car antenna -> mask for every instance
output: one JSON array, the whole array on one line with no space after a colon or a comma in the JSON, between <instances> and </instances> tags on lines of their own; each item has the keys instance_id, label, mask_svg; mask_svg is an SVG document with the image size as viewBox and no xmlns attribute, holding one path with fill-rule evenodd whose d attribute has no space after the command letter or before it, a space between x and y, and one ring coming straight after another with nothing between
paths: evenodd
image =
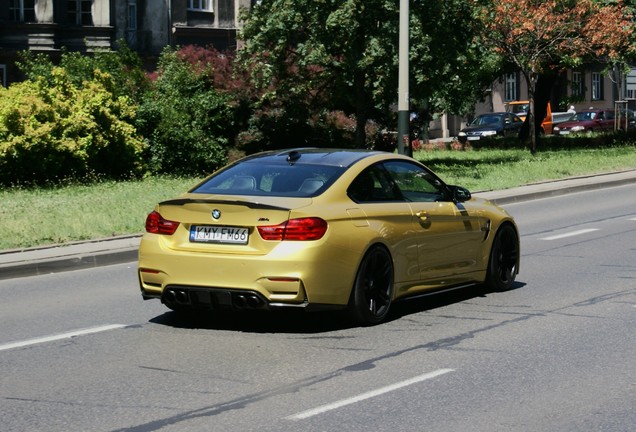
<instances>
[{"instance_id":1,"label":"car antenna","mask_svg":"<svg viewBox=\"0 0 636 432\"><path fill-rule=\"evenodd\" d=\"M291 151L288 155L286 159L286 161L292 164L296 162L300 159L301 155L302 154L297 151Z\"/></svg>"}]
</instances>

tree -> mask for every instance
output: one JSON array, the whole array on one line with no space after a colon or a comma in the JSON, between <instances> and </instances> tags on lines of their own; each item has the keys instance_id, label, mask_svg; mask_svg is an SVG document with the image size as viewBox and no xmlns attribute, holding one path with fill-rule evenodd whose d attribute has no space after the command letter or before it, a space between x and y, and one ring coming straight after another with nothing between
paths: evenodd
<instances>
[{"instance_id":1,"label":"tree","mask_svg":"<svg viewBox=\"0 0 636 432\"><path fill-rule=\"evenodd\" d=\"M535 107L535 94L540 76L562 68L580 66L584 61L593 59L605 61L609 63L615 62L631 50L630 37L633 31L632 13L620 0L612 0L605 2L594 0L496 0L476 9L476 16L482 24L482 38L486 44L490 44L505 60L520 70L527 83L530 106L527 119L530 125L530 148L533 154L536 150Z\"/></svg>"},{"instance_id":2,"label":"tree","mask_svg":"<svg viewBox=\"0 0 636 432\"><path fill-rule=\"evenodd\" d=\"M274 108L287 111L300 122L323 109L339 110L355 115L357 146L365 147L365 126L369 118L393 127L395 120L394 106L397 98L399 4L393 0L268 0L257 5L244 17L245 25L240 36L246 45L239 53L240 62L249 70L256 86L262 91L259 108ZM464 17L472 15L472 4L463 0L425 0L416 2L411 9L411 31L410 56L412 101L427 100L433 109L466 110L485 81L484 66L490 65L479 44L475 44L473 24Z\"/></svg>"},{"instance_id":3,"label":"tree","mask_svg":"<svg viewBox=\"0 0 636 432\"><path fill-rule=\"evenodd\" d=\"M364 146L364 127L371 110L373 83L379 83L387 67L379 62L386 56L387 44L379 40L384 36L396 35L396 20L390 20L391 13L386 13L386 6L395 13L396 5L386 5L384 0L372 0L364 2L356 0L318 2L309 0L272 0L256 5L246 18L241 37L245 42L245 46L239 53L239 60L250 70L255 84L262 92L257 109L285 110L302 125L311 114L324 109L344 107L346 111L356 112L358 146ZM371 30L377 37L370 36Z\"/></svg>"},{"instance_id":4,"label":"tree","mask_svg":"<svg viewBox=\"0 0 636 432\"><path fill-rule=\"evenodd\" d=\"M166 173L174 175L202 175L210 173L225 164L230 141L235 133L233 114L236 99L230 89L234 88L231 80L222 78L231 75L228 68L227 57L215 50L189 46L178 50L171 47L165 48L160 57L157 76L150 91L146 93L139 109L136 124L138 129L148 141L148 156L150 169L154 173Z\"/></svg>"},{"instance_id":5,"label":"tree","mask_svg":"<svg viewBox=\"0 0 636 432\"><path fill-rule=\"evenodd\" d=\"M411 81L410 90L413 101L428 101L430 112L449 112L455 114L466 114L474 109L474 102L482 97L484 87L490 84L499 72L499 59L488 47L482 44L478 38L480 28L474 20L465 19L474 13L474 3L463 0L426 0L413 2L411 6L411 24L410 28L411 48Z\"/></svg>"}]
</instances>

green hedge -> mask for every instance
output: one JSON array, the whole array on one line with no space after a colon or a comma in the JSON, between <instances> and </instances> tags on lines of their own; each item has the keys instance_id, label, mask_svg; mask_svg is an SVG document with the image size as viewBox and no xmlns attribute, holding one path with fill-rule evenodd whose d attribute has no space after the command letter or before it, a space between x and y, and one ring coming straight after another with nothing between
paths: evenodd
<instances>
[{"instance_id":1,"label":"green hedge","mask_svg":"<svg viewBox=\"0 0 636 432\"><path fill-rule=\"evenodd\" d=\"M47 79L29 80L14 84L7 89L0 87L0 185L23 185L42 184L73 179L83 180L93 176L120 179L140 176L143 172L142 155L145 144L134 128L135 107L126 96L114 96L110 89L110 75L96 71L93 79L84 82L81 87L74 86L65 68L52 68L51 81Z\"/></svg>"}]
</instances>

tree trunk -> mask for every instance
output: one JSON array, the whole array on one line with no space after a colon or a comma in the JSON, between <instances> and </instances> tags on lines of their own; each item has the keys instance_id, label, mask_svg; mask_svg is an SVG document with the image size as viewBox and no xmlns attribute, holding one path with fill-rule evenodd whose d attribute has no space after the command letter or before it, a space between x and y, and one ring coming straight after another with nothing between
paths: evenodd
<instances>
[{"instance_id":1,"label":"tree trunk","mask_svg":"<svg viewBox=\"0 0 636 432\"><path fill-rule=\"evenodd\" d=\"M356 120L356 134L355 136L357 148L366 148L366 130L365 130L367 119L367 112L366 95L364 86L365 80L364 72L357 71L355 77L355 98Z\"/></svg>"},{"instance_id":2,"label":"tree trunk","mask_svg":"<svg viewBox=\"0 0 636 432\"><path fill-rule=\"evenodd\" d=\"M558 76L553 73L549 74L543 74L539 75L536 85L535 92L535 129L537 132L536 140L537 144L537 149L541 144L541 137L540 133L542 123L546 116L547 112L547 106L550 101L553 86Z\"/></svg>"},{"instance_id":3,"label":"tree trunk","mask_svg":"<svg viewBox=\"0 0 636 432\"><path fill-rule=\"evenodd\" d=\"M547 112L547 105L550 100L550 95L556 76L554 75L541 75L534 73L527 74L529 75L524 74L528 89L529 111L523 129L522 139L527 139L529 143L529 147L532 154L536 154L540 140L539 130Z\"/></svg>"},{"instance_id":4,"label":"tree trunk","mask_svg":"<svg viewBox=\"0 0 636 432\"><path fill-rule=\"evenodd\" d=\"M535 120L535 95L537 78L537 74L534 72L524 72L524 76L527 84L529 105L527 114L526 123L529 127L528 133L529 137L529 144L530 150L533 155L536 154L537 146Z\"/></svg>"}]
</instances>

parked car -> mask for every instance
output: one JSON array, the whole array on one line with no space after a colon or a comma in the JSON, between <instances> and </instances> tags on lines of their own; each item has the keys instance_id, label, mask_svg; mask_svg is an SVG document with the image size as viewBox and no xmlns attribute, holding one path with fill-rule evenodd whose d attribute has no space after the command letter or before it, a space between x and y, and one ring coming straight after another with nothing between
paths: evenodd
<instances>
[{"instance_id":1,"label":"parked car","mask_svg":"<svg viewBox=\"0 0 636 432\"><path fill-rule=\"evenodd\" d=\"M394 300L455 287L484 284L494 290L506 290L512 286L519 267L519 235L513 218L503 209L483 199L473 197L465 188L448 185L422 164L406 156L376 151L352 150L295 149L261 153L244 158L218 171L181 196L159 203L147 217L146 230L140 242L138 270L141 292L144 299L160 299L170 310L181 311L226 309L243 310L348 308L352 317L361 324L374 324L384 320Z\"/></svg>"},{"instance_id":2,"label":"parked car","mask_svg":"<svg viewBox=\"0 0 636 432\"><path fill-rule=\"evenodd\" d=\"M600 109L594 109L577 112L568 120L559 124L554 126L553 131L555 135L566 135L574 133L614 130L615 114L614 110Z\"/></svg>"},{"instance_id":3,"label":"parked car","mask_svg":"<svg viewBox=\"0 0 636 432\"><path fill-rule=\"evenodd\" d=\"M530 104L526 99L525 101L512 101L505 104L506 111L518 115L524 122L528 112Z\"/></svg>"},{"instance_id":4,"label":"parked car","mask_svg":"<svg viewBox=\"0 0 636 432\"><path fill-rule=\"evenodd\" d=\"M526 117L529 109L529 101L524 100L522 101L512 101L505 104L506 112L509 112L518 115L521 120L525 122ZM554 119L551 107L551 104L548 100L546 107L546 114L537 132L541 134L552 134L553 123L557 123L558 121ZM553 113L558 116L564 113Z\"/></svg>"},{"instance_id":5,"label":"parked car","mask_svg":"<svg viewBox=\"0 0 636 432\"><path fill-rule=\"evenodd\" d=\"M523 123L520 117L515 114L506 112L496 112L477 116L470 124L459 132L458 137L460 142L472 141L497 137L498 136L518 136Z\"/></svg>"}]
</instances>

